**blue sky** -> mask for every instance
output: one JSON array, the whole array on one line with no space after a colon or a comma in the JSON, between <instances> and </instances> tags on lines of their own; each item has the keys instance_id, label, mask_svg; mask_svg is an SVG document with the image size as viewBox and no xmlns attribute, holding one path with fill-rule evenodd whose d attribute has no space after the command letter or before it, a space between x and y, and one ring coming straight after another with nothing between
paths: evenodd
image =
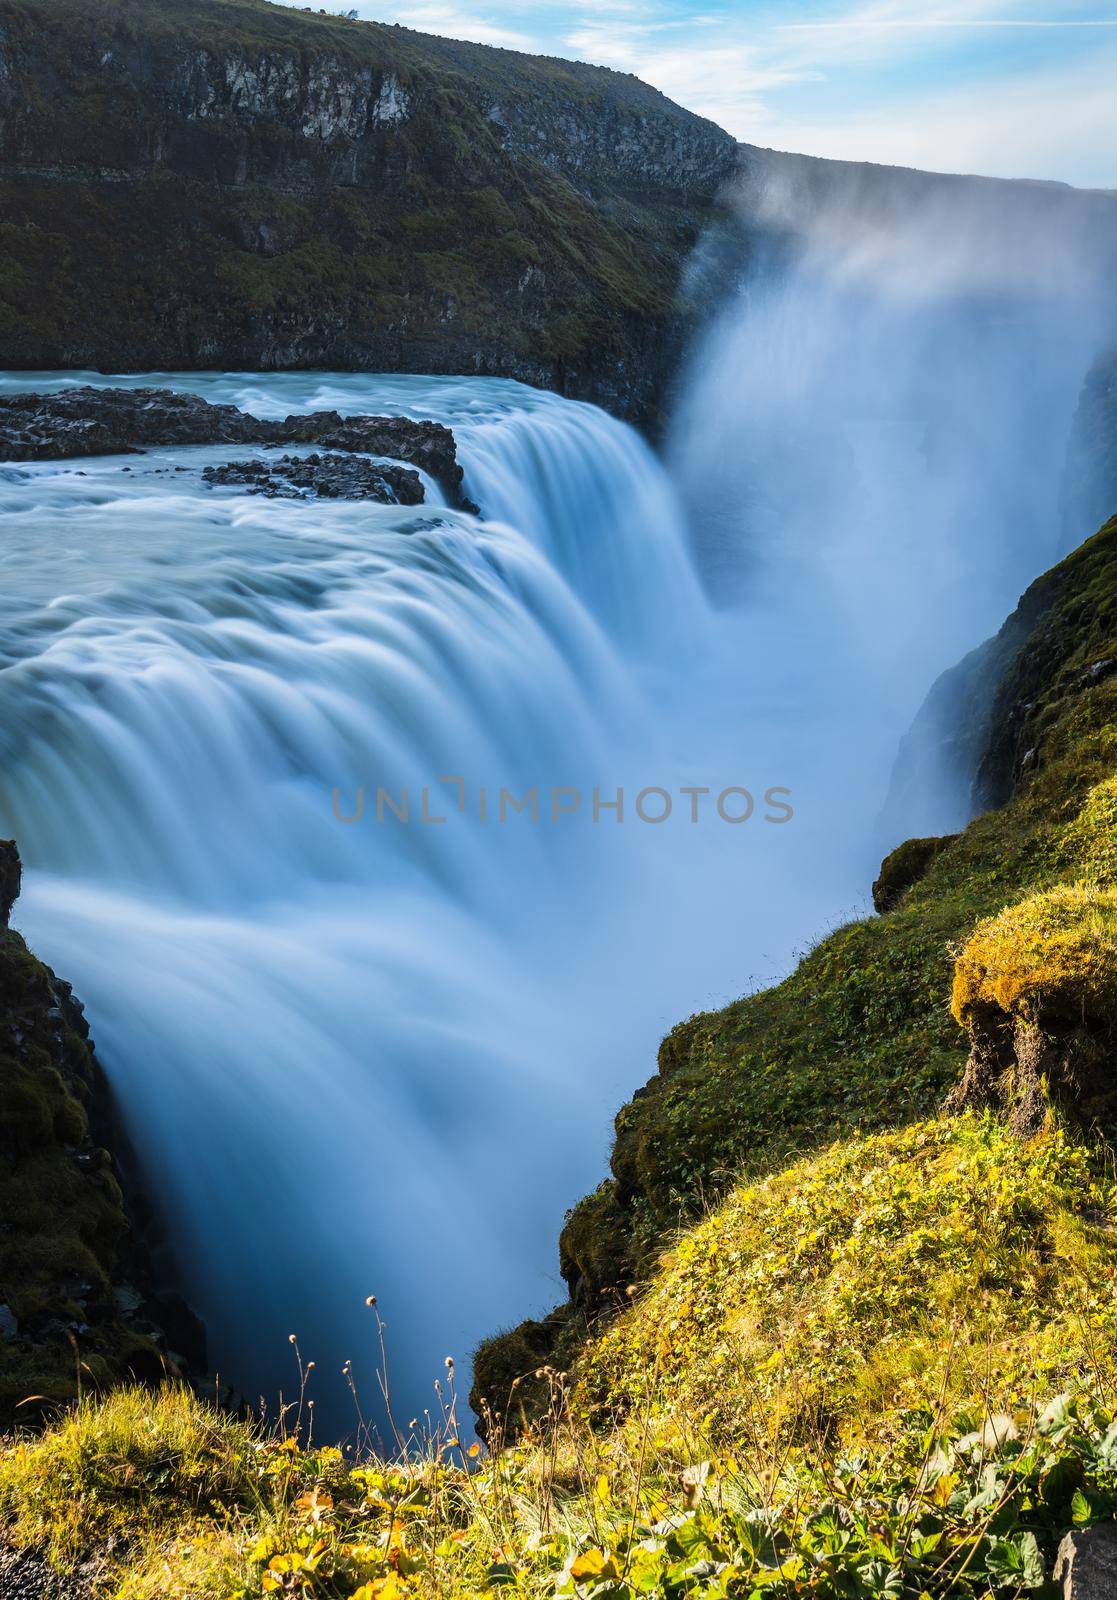
<instances>
[{"instance_id":1,"label":"blue sky","mask_svg":"<svg viewBox=\"0 0 1117 1600\"><path fill-rule=\"evenodd\" d=\"M317 0L318 5L455 37L590 61L632 72L749 142L822 155L1001 175L1052 178L1084 185L1117 188L1117 0L1107 6L1076 0L946 0L926 6L915 0L870 0L866 3L775 4L773 0L416 0Z\"/></svg>"}]
</instances>

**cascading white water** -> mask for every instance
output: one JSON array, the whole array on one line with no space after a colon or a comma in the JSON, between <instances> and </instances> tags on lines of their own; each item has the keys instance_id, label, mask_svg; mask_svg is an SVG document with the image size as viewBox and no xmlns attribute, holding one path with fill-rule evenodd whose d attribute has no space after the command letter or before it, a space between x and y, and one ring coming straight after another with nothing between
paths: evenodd
<instances>
[{"instance_id":1,"label":"cascading white water","mask_svg":"<svg viewBox=\"0 0 1117 1600\"><path fill-rule=\"evenodd\" d=\"M19 924L82 997L152 1192L168 1219L187 1296L208 1323L214 1367L255 1394L291 1386L289 1331L317 1361L328 1427L345 1427L339 1365L371 1348L364 1296L375 1291L388 1316L398 1403L413 1415L448 1349L463 1357L483 1333L562 1297L552 1264L563 1208L598 1181L614 1105L651 1071L658 1035L695 1005L719 1002L783 963L812 906L847 892L786 873L815 831L764 823L766 787L796 787L798 758L774 725L763 744L741 739L740 707L757 696L733 676L734 629L719 631L695 580L672 487L639 436L592 408L494 381L176 375L145 377L273 415L322 407L432 415L453 425L481 519L432 503L420 508L264 500L202 484L200 468L244 449L155 450L139 457L1 469L0 518L5 579L0 607L0 828L18 838L27 867ZM743 827L719 820L713 798L731 784L750 788L758 811ZM633 812L637 792L649 785L676 793L668 823L643 823ZM499 789L540 792L541 818L497 812ZM412 796L409 822L375 818L376 787ZM549 815L553 789L582 795L579 815ZM607 802L626 790L627 815L590 814L594 786ZM697 825L677 786L709 786ZM6 381L28 391L64 380L34 373ZM444 822L420 821L421 789Z\"/></svg>"},{"instance_id":2,"label":"cascading white water","mask_svg":"<svg viewBox=\"0 0 1117 1600\"><path fill-rule=\"evenodd\" d=\"M251 1392L290 1388L289 1331L317 1361L331 1430L345 1427L338 1367L370 1349L365 1294L386 1308L401 1414L418 1410L444 1355L561 1298L553 1252L564 1209L601 1177L612 1111L652 1069L657 1038L676 1021L785 970L795 946L864 901L873 861L872 826L896 743L932 676L997 623L1056 547L1055 491L1070 409L1101 321L1073 299L1080 254L1012 285L989 281L981 227L943 212L904 230L848 196L806 218L770 195L781 225L804 236L775 272L757 259L696 358L672 437L673 483L635 433L592 408L495 380L320 375L153 374L123 382L174 385L269 416L326 408L434 417L453 426L480 519L432 502L419 509L263 501L201 484L200 467L244 450L157 450L139 458L0 469L0 829L18 837L28 867L20 926L82 996L147 1177L170 1222L187 1295L208 1323L214 1366ZM713 800L732 785L757 796L747 825L721 822ZM496 814L500 789L541 792L541 820ZM671 791L673 815L661 825L634 815L640 789ZM412 796L410 821L374 820L376 787ZM794 821L767 824L763 794L776 785L793 793ZM3 380L9 390L105 379L28 373ZM581 794L580 812L549 817L551 791ZM591 817L592 789L628 808ZM691 563L691 542L718 605L708 605ZM421 789L443 822L418 820Z\"/></svg>"}]
</instances>

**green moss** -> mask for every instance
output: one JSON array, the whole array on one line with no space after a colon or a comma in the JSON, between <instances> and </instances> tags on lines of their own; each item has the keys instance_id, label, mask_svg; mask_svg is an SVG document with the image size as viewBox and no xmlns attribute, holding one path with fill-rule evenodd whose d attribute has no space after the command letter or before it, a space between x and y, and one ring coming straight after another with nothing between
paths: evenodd
<instances>
[{"instance_id":1,"label":"green moss","mask_svg":"<svg viewBox=\"0 0 1117 1600\"><path fill-rule=\"evenodd\" d=\"M565 1308L559 1308L543 1321L527 1320L513 1329L489 1338L475 1354L470 1402L478 1416L481 1432L494 1443L552 1415L556 1418L561 1411L561 1364L565 1350L564 1335L571 1320Z\"/></svg>"},{"instance_id":2,"label":"green moss","mask_svg":"<svg viewBox=\"0 0 1117 1600\"><path fill-rule=\"evenodd\" d=\"M577 1302L595 1289L600 1297L610 1298L627 1280L628 1266L625 1249L625 1219L618 1205L615 1186L606 1180L594 1193L582 1200L568 1216L560 1241L560 1270Z\"/></svg>"},{"instance_id":3,"label":"green moss","mask_svg":"<svg viewBox=\"0 0 1117 1600\"><path fill-rule=\"evenodd\" d=\"M1037 1024L1057 1019L1073 1023L1102 1017L1117 1025L1117 890L1080 885L1061 886L1011 907L975 928L956 960L951 1007L958 1022L965 1026L976 1011L993 1006Z\"/></svg>"},{"instance_id":4,"label":"green moss","mask_svg":"<svg viewBox=\"0 0 1117 1600\"><path fill-rule=\"evenodd\" d=\"M872 888L873 903L876 910L882 914L896 908L907 891L925 875L935 858L957 838L956 834L938 837L911 839L902 844L890 853L882 863L879 875Z\"/></svg>"}]
</instances>

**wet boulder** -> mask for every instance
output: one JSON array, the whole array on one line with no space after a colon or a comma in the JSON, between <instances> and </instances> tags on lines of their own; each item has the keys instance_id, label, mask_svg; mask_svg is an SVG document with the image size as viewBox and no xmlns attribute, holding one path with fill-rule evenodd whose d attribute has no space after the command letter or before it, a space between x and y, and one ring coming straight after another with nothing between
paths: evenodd
<instances>
[{"instance_id":1,"label":"wet boulder","mask_svg":"<svg viewBox=\"0 0 1117 1600\"><path fill-rule=\"evenodd\" d=\"M362 456L348 456L340 453L314 454L306 456L285 455L279 459L238 461L205 468L202 478L212 486L244 487L249 493L272 498L301 499L314 497L410 506L424 503L424 489L418 471L397 465L374 463Z\"/></svg>"},{"instance_id":2,"label":"wet boulder","mask_svg":"<svg viewBox=\"0 0 1117 1600\"><path fill-rule=\"evenodd\" d=\"M1077 1530L1067 1534L1059 1546L1054 1574L1056 1592L1066 1600L1111 1600L1117 1593L1117 1523L1108 1522Z\"/></svg>"}]
</instances>

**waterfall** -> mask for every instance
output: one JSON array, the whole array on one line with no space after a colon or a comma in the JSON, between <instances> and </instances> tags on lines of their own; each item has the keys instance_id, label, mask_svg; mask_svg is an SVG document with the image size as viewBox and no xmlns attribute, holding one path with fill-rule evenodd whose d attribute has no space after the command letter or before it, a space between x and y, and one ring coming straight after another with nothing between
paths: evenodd
<instances>
[{"instance_id":1,"label":"waterfall","mask_svg":"<svg viewBox=\"0 0 1117 1600\"><path fill-rule=\"evenodd\" d=\"M245 452L210 448L0 469L0 831L18 838L27 868L19 926L83 999L148 1189L164 1216L182 1289L208 1325L213 1367L253 1396L291 1388L290 1332L318 1364L320 1419L335 1434L348 1426L341 1362L371 1368L367 1294L385 1310L400 1415L421 1413L446 1353L463 1360L481 1336L562 1299L553 1253L564 1210L600 1180L615 1106L652 1073L658 1038L682 1016L721 1004L785 971L802 942L864 905L881 844L872 828L897 742L934 675L999 623L1024 585L1057 553L1056 489L1075 394L1108 315L1088 237L1044 224L1040 199L962 205L946 179L921 206L852 179L807 200L773 180L745 197L736 284L692 360L663 467L635 432L592 407L493 379L317 374L10 374L8 390L105 381L178 387L270 417L326 408L431 417L453 427L477 516L445 506L432 483L424 507L262 500L202 482L202 468ZM894 825L915 832L941 825L942 796ZM792 797L792 822L765 796Z\"/></svg>"},{"instance_id":2,"label":"waterfall","mask_svg":"<svg viewBox=\"0 0 1117 1600\"><path fill-rule=\"evenodd\" d=\"M19 926L82 997L151 1196L164 1216L183 1290L208 1325L213 1367L254 1396L291 1388L290 1331L318 1364L320 1417L333 1432L347 1426L340 1364L351 1357L370 1388L370 1292L387 1314L398 1404L414 1416L448 1352L461 1359L492 1328L562 1298L551 1264L563 1210L599 1180L614 1106L650 1073L658 1036L695 1005L719 1002L785 962L816 886L791 887L750 937L743 925L786 868L793 830L764 823L764 790L797 781L779 738L743 749L732 629L723 634L700 591L674 489L640 437L594 408L495 380L154 374L123 382L170 384L272 416L324 407L432 416L453 426L479 517L445 507L433 489L421 508L264 500L202 483L201 469L244 448L155 449L142 456L6 467L0 476L5 583L0 601L0 830L18 838L27 869ZM726 786L748 786L757 810L745 827L720 820L713 798ZM674 795L674 813L663 826L635 815L636 796L647 787ZM5 381L10 388L108 379L30 373ZM538 789L541 816L498 810L501 790L519 802ZM709 788L697 826L678 786Z\"/></svg>"}]
</instances>

